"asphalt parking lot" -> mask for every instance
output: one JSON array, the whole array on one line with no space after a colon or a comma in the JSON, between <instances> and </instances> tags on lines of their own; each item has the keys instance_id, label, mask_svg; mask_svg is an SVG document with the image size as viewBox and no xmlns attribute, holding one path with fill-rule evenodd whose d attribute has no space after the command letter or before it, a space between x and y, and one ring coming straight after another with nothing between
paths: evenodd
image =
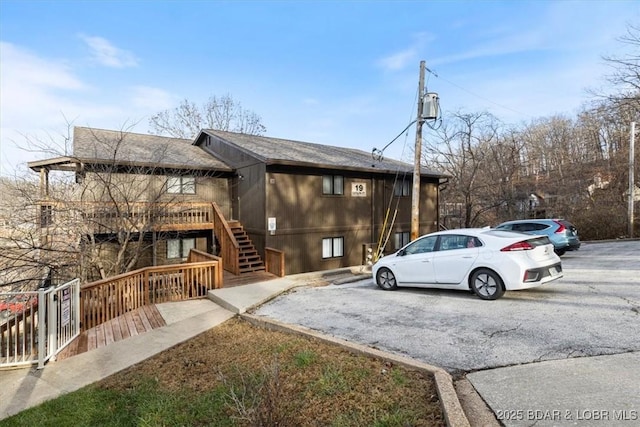
<instances>
[{"instance_id":1,"label":"asphalt parking lot","mask_svg":"<svg viewBox=\"0 0 640 427\"><path fill-rule=\"evenodd\" d=\"M484 301L467 292L402 288L392 292L380 290L370 278L349 284L298 288L258 308L254 313L287 323L297 324L334 336L394 353L405 355L442 368L454 375L481 370L543 361L640 351L640 240L595 243L585 242L579 252L570 252L562 257L564 278L538 288L508 292L498 301Z\"/></svg>"}]
</instances>

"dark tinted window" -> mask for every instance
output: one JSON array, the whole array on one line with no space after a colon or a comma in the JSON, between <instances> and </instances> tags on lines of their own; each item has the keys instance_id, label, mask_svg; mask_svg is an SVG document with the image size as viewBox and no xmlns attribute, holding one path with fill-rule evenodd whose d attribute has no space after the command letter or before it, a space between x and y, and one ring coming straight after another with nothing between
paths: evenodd
<instances>
[{"instance_id":1,"label":"dark tinted window","mask_svg":"<svg viewBox=\"0 0 640 427\"><path fill-rule=\"evenodd\" d=\"M513 230L523 232L539 231L542 230L546 229L550 226L544 224L536 223L520 223L516 224L513 224Z\"/></svg>"}]
</instances>

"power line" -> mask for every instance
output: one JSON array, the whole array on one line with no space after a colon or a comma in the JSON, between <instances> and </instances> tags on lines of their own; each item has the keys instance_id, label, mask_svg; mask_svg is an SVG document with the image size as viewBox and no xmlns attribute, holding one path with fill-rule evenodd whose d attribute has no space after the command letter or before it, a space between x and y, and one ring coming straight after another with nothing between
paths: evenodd
<instances>
[{"instance_id":1,"label":"power line","mask_svg":"<svg viewBox=\"0 0 640 427\"><path fill-rule=\"evenodd\" d=\"M495 102L485 97L463 87L447 79L441 77L434 71L427 68L426 70L431 74L440 79L477 98L483 100L496 106L515 113L522 115L527 116L529 115L519 111L515 110L511 108Z\"/></svg>"}]
</instances>

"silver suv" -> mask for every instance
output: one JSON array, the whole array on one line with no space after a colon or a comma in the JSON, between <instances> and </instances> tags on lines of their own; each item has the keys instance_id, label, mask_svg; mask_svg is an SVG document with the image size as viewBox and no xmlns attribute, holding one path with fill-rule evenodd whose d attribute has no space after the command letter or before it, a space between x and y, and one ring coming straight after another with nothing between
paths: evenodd
<instances>
[{"instance_id":1,"label":"silver suv","mask_svg":"<svg viewBox=\"0 0 640 427\"><path fill-rule=\"evenodd\" d=\"M526 220L517 220L505 222L497 226L495 229L517 231L532 234L548 236L554 246L554 250L558 256L564 255L566 251L572 251L580 249L580 242L577 229L573 224L566 220L562 219L530 219Z\"/></svg>"}]
</instances>

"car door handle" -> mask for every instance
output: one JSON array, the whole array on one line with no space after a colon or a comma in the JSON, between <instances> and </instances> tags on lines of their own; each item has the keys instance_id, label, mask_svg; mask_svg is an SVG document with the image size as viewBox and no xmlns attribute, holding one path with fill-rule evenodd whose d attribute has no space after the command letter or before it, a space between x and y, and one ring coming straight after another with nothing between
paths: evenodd
<instances>
[{"instance_id":1,"label":"car door handle","mask_svg":"<svg viewBox=\"0 0 640 427\"><path fill-rule=\"evenodd\" d=\"M424 259L426 260L422 260L421 262L426 263L430 262L430 259Z\"/></svg>"}]
</instances>

